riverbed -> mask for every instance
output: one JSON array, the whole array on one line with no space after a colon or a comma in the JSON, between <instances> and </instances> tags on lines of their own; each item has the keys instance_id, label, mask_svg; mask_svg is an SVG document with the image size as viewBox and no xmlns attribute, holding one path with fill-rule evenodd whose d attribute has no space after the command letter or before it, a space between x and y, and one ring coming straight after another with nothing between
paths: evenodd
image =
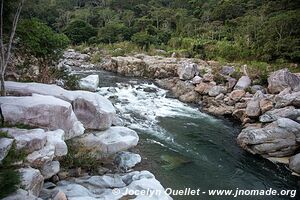
<instances>
[{"instance_id":1,"label":"riverbed","mask_svg":"<svg viewBox=\"0 0 300 200\"><path fill-rule=\"evenodd\" d=\"M300 187L296 177L291 175L291 173L285 166L273 164L269 161L258 156L251 155L240 148L236 142L236 138L240 130L240 126L231 120L222 118L217 118L202 112L196 106L183 103L176 99L167 91L160 88L150 81L142 79L136 78L123 77L110 72L98 71L100 77L99 94L103 95L110 99L116 108L118 114L125 125L137 131L140 137L140 142L136 150L143 158L142 163L137 169L146 169L152 172L165 188L180 189L190 188L193 189L200 189L201 196L171 196L175 199L232 199L232 196L227 198L214 196L208 196L208 190L217 189L226 189L235 191L236 189L261 190L267 190L271 188L278 190L294 190ZM234 199L255 199L259 200L272 199L290 199L290 196L258 196L252 197L242 196L238 196Z\"/></svg>"}]
</instances>

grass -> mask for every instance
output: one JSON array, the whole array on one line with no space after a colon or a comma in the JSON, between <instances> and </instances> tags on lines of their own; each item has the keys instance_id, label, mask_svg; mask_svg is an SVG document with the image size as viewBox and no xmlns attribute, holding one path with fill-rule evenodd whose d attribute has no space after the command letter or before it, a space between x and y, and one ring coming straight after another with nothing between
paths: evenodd
<instances>
[{"instance_id":1,"label":"grass","mask_svg":"<svg viewBox=\"0 0 300 200\"><path fill-rule=\"evenodd\" d=\"M91 152L101 155L101 152L96 152L92 149L84 148L86 147L81 147L77 145L71 143L73 142L67 141L68 150L68 154L62 158L60 163L61 163L62 168L66 169L70 169L79 167L87 170L91 172L96 172L99 167L103 164L103 161L95 158L95 156L93 156Z\"/></svg>"}]
</instances>

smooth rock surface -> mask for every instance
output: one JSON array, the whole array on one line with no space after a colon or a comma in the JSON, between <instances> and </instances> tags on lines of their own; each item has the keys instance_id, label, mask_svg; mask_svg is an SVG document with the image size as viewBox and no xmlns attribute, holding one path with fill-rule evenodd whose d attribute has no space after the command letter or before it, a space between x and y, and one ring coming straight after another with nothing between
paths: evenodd
<instances>
[{"instance_id":1,"label":"smooth rock surface","mask_svg":"<svg viewBox=\"0 0 300 200\"><path fill-rule=\"evenodd\" d=\"M297 154L293 156L289 159L289 168L295 172L298 173L300 173L300 153Z\"/></svg>"},{"instance_id":2,"label":"smooth rock surface","mask_svg":"<svg viewBox=\"0 0 300 200\"><path fill-rule=\"evenodd\" d=\"M34 129L26 130L28 129L8 128L2 128L1 131L7 132L9 136L10 136L15 139L16 147L17 150L21 150L21 149L26 151L26 153L31 153L42 148L46 144L47 138L47 137L43 129Z\"/></svg>"},{"instance_id":3,"label":"smooth rock surface","mask_svg":"<svg viewBox=\"0 0 300 200\"><path fill-rule=\"evenodd\" d=\"M85 90L94 91L98 88L99 82L99 76L97 75L90 75L86 77L79 80L79 88Z\"/></svg>"},{"instance_id":4,"label":"smooth rock surface","mask_svg":"<svg viewBox=\"0 0 300 200\"><path fill-rule=\"evenodd\" d=\"M59 161L53 161L46 163L41 169L41 174L43 175L44 179L48 179L52 177L53 175L57 174L60 170L60 165Z\"/></svg>"},{"instance_id":5,"label":"smooth rock surface","mask_svg":"<svg viewBox=\"0 0 300 200\"><path fill-rule=\"evenodd\" d=\"M52 96L47 96L34 94L33 96L19 97L12 97L8 96L0 98L0 104L4 121L9 124L24 124L35 127L47 128L52 130L61 129L65 131L67 139L83 134L84 128L81 122L77 120L77 118L73 112L71 104L67 102Z\"/></svg>"},{"instance_id":6,"label":"smooth rock surface","mask_svg":"<svg viewBox=\"0 0 300 200\"><path fill-rule=\"evenodd\" d=\"M260 116L259 120L261 121L259 122L271 122L275 121L280 118L288 118L296 121L297 119L300 115L300 109L294 109L296 108L292 106L288 106L283 108L271 110L267 112Z\"/></svg>"},{"instance_id":7,"label":"smooth rock surface","mask_svg":"<svg viewBox=\"0 0 300 200\"><path fill-rule=\"evenodd\" d=\"M247 76L242 76L238 81L235 86L234 89L235 90L243 90L250 86L251 84L251 79Z\"/></svg>"},{"instance_id":8,"label":"smooth rock surface","mask_svg":"<svg viewBox=\"0 0 300 200\"><path fill-rule=\"evenodd\" d=\"M114 163L118 166L118 168L126 172L128 170L132 168L136 165L141 162L141 156L138 154L133 153L129 152L118 152L114 159Z\"/></svg>"},{"instance_id":9,"label":"smooth rock surface","mask_svg":"<svg viewBox=\"0 0 300 200\"><path fill-rule=\"evenodd\" d=\"M86 134L81 137L73 139L73 142L78 143L78 144L86 149L90 149L91 153L95 152L97 154L110 155L120 151L126 150L137 145L139 138L136 132L128 128L115 126L108 129L104 131L90 133Z\"/></svg>"},{"instance_id":10,"label":"smooth rock surface","mask_svg":"<svg viewBox=\"0 0 300 200\"><path fill-rule=\"evenodd\" d=\"M21 188L27 191L33 192L32 193L33 195L38 196L43 186L44 180L44 179L39 170L35 169L28 167L30 168L23 168L19 169L21 180Z\"/></svg>"},{"instance_id":11,"label":"smooth rock surface","mask_svg":"<svg viewBox=\"0 0 300 200\"><path fill-rule=\"evenodd\" d=\"M30 192L26 191L22 189L18 189L17 191L7 197L2 199L3 200L42 200L42 199L35 196Z\"/></svg>"},{"instance_id":12,"label":"smooth rock surface","mask_svg":"<svg viewBox=\"0 0 300 200\"><path fill-rule=\"evenodd\" d=\"M11 93L15 95L31 95L34 93L53 96L66 101L73 105L74 112L80 122L82 122L85 128L90 129L100 130L104 130L110 127L112 123L113 118L115 117L116 113L115 109L109 100L99 94L86 91L69 91L55 85L51 85L38 83L21 83L17 82L5 81L7 92Z\"/></svg>"},{"instance_id":13,"label":"smooth rock surface","mask_svg":"<svg viewBox=\"0 0 300 200\"><path fill-rule=\"evenodd\" d=\"M292 120L285 118L281 118L275 121L268 125L262 128L247 128L243 130L238 136L237 140L240 146L246 150L254 154L260 154L264 156L279 157L289 156L293 154L298 147L300 146L298 142L300 141L300 124Z\"/></svg>"}]
</instances>

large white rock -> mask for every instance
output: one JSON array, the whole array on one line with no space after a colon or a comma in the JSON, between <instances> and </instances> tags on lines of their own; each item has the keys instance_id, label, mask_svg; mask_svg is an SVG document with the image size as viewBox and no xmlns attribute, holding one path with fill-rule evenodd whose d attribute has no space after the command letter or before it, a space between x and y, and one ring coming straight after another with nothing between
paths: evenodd
<instances>
[{"instance_id":1,"label":"large white rock","mask_svg":"<svg viewBox=\"0 0 300 200\"><path fill-rule=\"evenodd\" d=\"M13 139L7 138L0 138L0 165L2 161L7 155L12 146L13 142Z\"/></svg>"},{"instance_id":2,"label":"large white rock","mask_svg":"<svg viewBox=\"0 0 300 200\"><path fill-rule=\"evenodd\" d=\"M10 124L24 124L36 127L36 126L49 129L51 130L62 129L66 132L66 140L83 134L84 132L84 128L81 122L77 120L77 118L73 112L71 104L67 102L52 96L48 96L33 94L33 96L21 97L13 97L9 96L0 98L0 103L2 114L4 121Z\"/></svg>"},{"instance_id":3,"label":"large white rock","mask_svg":"<svg viewBox=\"0 0 300 200\"><path fill-rule=\"evenodd\" d=\"M128 128L115 126L108 129L104 131L89 133L82 136L78 138L74 138L72 141L79 144L81 146L91 150L91 154L93 152L100 153L104 155L110 155L120 151L126 150L137 145L139 138L136 132Z\"/></svg>"},{"instance_id":4,"label":"large white rock","mask_svg":"<svg viewBox=\"0 0 300 200\"><path fill-rule=\"evenodd\" d=\"M55 156L55 146L53 145L47 145L41 149L30 154L26 157L26 161L30 164L30 166L37 168L41 168L43 166L47 163L52 161Z\"/></svg>"},{"instance_id":5,"label":"large white rock","mask_svg":"<svg viewBox=\"0 0 300 200\"><path fill-rule=\"evenodd\" d=\"M6 81L5 83L7 92L17 95L31 95L34 93L45 95L54 96L60 99L67 101L73 105L73 109L79 121L83 123L84 127L88 129L100 130L104 130L110 127L114 118L116 114L115 109L109 100L99 94L86 91L69 91L62 88L56 85L52 85L37 83L22 83L18 82Z\"/></svg>"},{"instance_id":6,"label":"large white rock","mask_svg":"<svg viewBox=\"0 0 300 200\"><path fill-rule=\"evenodd\" d=\"M21 180L21 188L27 191L33 192L32 193L33 195L38 196L43 186L44 180L44 179L39 170L35 169L28 167L30 168L23 168L19 169Z\"/></svg>"},{"instance_id":7,"label":"large white rock","mask_svg":"<svg viewBox=\"0 0 300 200\"><path fill-rule=\"evenodd\" d=\"M42 148L43 148L46 143L47 139L47 137L44 130L42 129L32 129L28 130L26 129L10 128L2 128L1 131L7 132L7 134L11 137L15 139L16 147L17 150L21 150L21 149L26 151L26 153L31 153Z\"/></svg>"},{"instance_id":8,"label":"large white rock","mask_svg":"<svg viewBox=\"0 0 300 200\"><path fill-rule=\"evenodd\" d=\"M53 131L49 131L45 133L47 136L47 145L53 145L55 148L55 157L59 157L62 156L67 155L68 149L68 148L64 140L64 131L60 129Z\"/></svg>"},{"instance_id":9,"label":"large white rock","mask_svg":"<svg viewBox=\"0 0 300 200\"><path fill-rule=\"evenodd\" d=\"M250 86L251 84L251 79L247 76L242 76L238 81L235 86L234 89L235 90L243 90Z\"/></svg>"},{"instance_id":10,"label":"large white rock","mask_svg":"<svg viewBox=\"0 0 300 200\"><path fill-rule=\"evenodd\" d=\"M92 91L96 91L97 87L98 89L99 81L99 76L97 75L90 75L84 78L80 79L79 84L80 89Z\"/></svg>"}]
</instances>

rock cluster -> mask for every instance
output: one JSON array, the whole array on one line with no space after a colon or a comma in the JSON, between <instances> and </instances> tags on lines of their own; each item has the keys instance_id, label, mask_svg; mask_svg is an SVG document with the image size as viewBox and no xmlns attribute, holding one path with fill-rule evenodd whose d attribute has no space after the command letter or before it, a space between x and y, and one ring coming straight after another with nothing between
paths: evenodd
<instances>
[{"instance_id":1,"label":"rock cluster","mask_svg":"<svg viewBox=\"0 0 300 200\"><path fill-rule=\"evenodd\" d=\"M119 126L112 126L115 122L117 118L114 106L104 97L98 94L85 91L68 91L55 85L50 85L35 83L25 83L6 81L7 92L11 95L0 98L0 106L2 120L13 128L2 128L0 131L6 135L0 138L0 163L4 160L12 148L17 151L23 152L26 156L24 160L16 165L20 174L21 180L20 189L5 199L26 199L30 200L37 199L93 199L100 198L117 199L123 195L114 196L112 192L112 188L120 188L123 192L126 188L130 188L139 190L148 188L152 189L163 190L163 188L151 173L145 171L139 172L132 172L128 174L118 175L91 176L67 181L60 180L56 185L50 182L44 182L51 179L58 181L57 175L60 171L60 158L68 154L68 148L65 141L66 139L77 149L79 154L82 149L95 159L101 159L116 154L115 163L121 171L127 172L129 170L142 160L139 155L127 152L117 153L131 148L137 145L139 138L136 132L128 128ZM22 129L12 127L22 124L28 126L32 129ZM98 191L103 191L103 194L99 195ZM158 195L151 199L159 199ZM167 199L170 197L163 194Z\"/></svg>"},{"instance_id":2,"label":"rock cluster","mask_svg":"<svg viewBox=\"0 0 300 200\"><path fill-rule=\"evenodd\" d=\"M155 81L162 87L171 90L174 95L184 102L200 104L202 110L215 115L229 115L240 120L244 127L237 139L242 148L254 154L258 154L271 159L274 157L278 158L292 156L290 160L290 167L294 172L300 173L299 159L296 155L300 143L299 139L300 107L300 78L286 69L278 70L269 75L267 89L259 85L252 85L251 79L246 75L242 76L237 80L230 76L236 71L234 67L230 66L224 66L217 74L212 72L207 63L195 60L185 59L171 60L174 58L161 58L148 56L121 57L114 57L101 68L111 71L117 72L124 75L143 76L154 78L160 78Z\"/></svg>"}]
</instances>

